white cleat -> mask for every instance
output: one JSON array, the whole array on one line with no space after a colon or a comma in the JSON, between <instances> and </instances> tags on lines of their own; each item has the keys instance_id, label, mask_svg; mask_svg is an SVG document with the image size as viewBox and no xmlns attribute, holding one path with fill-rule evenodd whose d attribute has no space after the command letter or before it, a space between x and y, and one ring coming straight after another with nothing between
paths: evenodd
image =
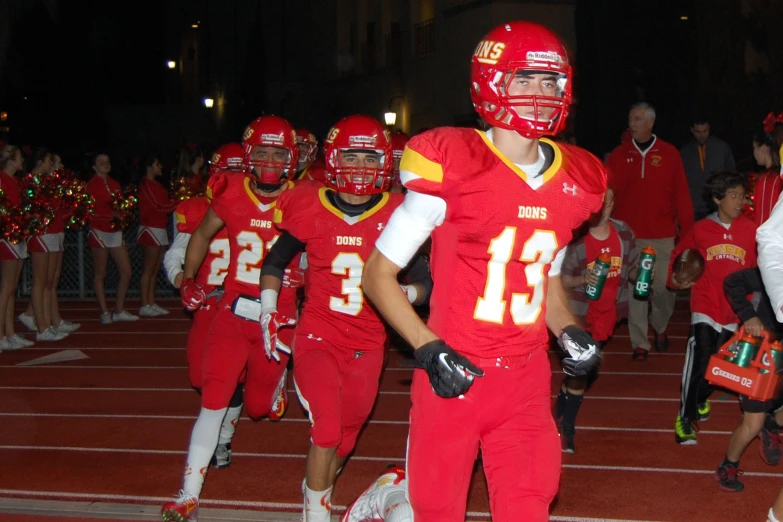
<instances>
[{"instance_id":1,"label":"white cleat","mask_svg":"<svg viewBox=\"0 0 783 522\"><path fill-rule=\"evenodd\" d=\"M385 507L385 502L388 496L393 493L399 493L400 497L404 499L406 487L405 470L398 466L393 466L385 472L366 490L360 496L347 510L341 519L341 522L380 522L385 520L388 513L398 506ZM410 509L409 505L405 502L407 508Z\"/></svg>"}]
</instances>

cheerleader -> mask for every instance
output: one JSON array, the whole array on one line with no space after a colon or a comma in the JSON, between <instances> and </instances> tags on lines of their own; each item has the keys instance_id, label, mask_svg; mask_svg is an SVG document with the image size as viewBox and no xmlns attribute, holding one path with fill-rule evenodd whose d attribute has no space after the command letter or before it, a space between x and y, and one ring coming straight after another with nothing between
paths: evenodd
<instances>
[{"instance_id":1,"label":"cheerleader","mask_svg":"<svg viewBox=\"0 0 783 522\"><path fill-rule=\"evenodd\" d=\"M97 154L94 159L93 169L95 173L85 188L95 204L91 220L88 241L92 251L94 266L94 291L101 310L100 320L101 324L109 324L113 322L136 321L139 317L124 310L124 302L127 295L131 274L130 261L121 231L114 228L113 220L116 216L112 204L116 196L122 195L122 191L119 183L109 176L111 169L110 157L106 154ZM109 254L110 254L119 272L119 281L117 289L115 309L114 313L110 313L106 301L104 287Z\"/></svg>"},{"instance_id":2,"label":"cheerleader","mask_svg":"<svg viewBox=\"0 0 783 522\"><path fill-rule=\"evenodd\" d=\"M14 295L17 288L24 260L27 256L27 250L25 241L15 244L3 235L8 231L4 230L0 238L0 351L9 350L17 350L34 344L14 332L14 312L15 302ZM19 211L21 204L21 197L19 184L14 175L23 168L23 160L21 152L16 146L6 145L0 148L0 190L4 191L5 203L9 208L9 216Z\"/></svg>"},{"instance_id":3,"label":"cheerleader","mask_svg":"<svg viewBox=\"0 0 783 522\"><path fill-rule=\"evenodd\" d=\"M139 193L139 202L140 224L136 243L144 248L144 266L141 278L141 307L139 315L143 317L152 317L170 314L169 312L155 303L155 298L158 272L160 271L164 252L169 242L167 230L167 215L173 213L177 203L170 200L166 188L155 179L162 175L162 169L158 157L153 155L147 158L142 162L141 167L144 177L141 182Z\"/></svg>"}]
</instances>

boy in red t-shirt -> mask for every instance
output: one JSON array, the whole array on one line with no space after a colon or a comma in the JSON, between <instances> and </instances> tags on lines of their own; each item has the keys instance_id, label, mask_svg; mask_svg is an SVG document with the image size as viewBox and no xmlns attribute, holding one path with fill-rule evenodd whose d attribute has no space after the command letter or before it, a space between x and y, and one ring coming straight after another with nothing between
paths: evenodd
<instances>
[{"instance_id":1,"label":"boy in red t-shirt","mask_svg":"<svg viewBox=\"0 0 783 522\"><path fill-rule=\"evenodd\" d=\"M610 218L614 203L614 192L610 187L605 194L603 210L592 217L588 232L567 247L561 273L563 285L569 291L569 307L574 315L585 323L587 330L598 343L599 352L612 336L617 320L627 317L630 294L628 280L636 270L640 253L633 233L625 223ZM556 404L555 417L560 431L562 452L574 453L575 420L586 388L597 376L597 370L588 377L565 377ZM590 301L585 292L586 285L595 285L598 279L592 271L595 260L604 252L611 256L611 267L599 299Z\"/></svg>"},{"instance_id":2,"label":"boy in red t-shirt","mask_svg":"<svg viewBox=\"0 0 783 522\"><path fill-rule=\"evenodd\" d=\"M710 407L707 400L712 390L704 378L711 355L732 336L737 329L739 321L724 292L724 279L739 270L755 267L757 263L756 240L756 224L742 214L748 188L746 178L741 174L723 171L714 174L706 181L706 192L711 195L712 207L717 210L698 222L685 234L672 253L669 268L669 286L675 289L686 289L692 287L690 300L691 324L683 373L680 410L675 425L675 439L678 444L689 445L696 444L696 432L691 424L698 420L706 421L709 417ZM705 260L704 272L696 282L682 284L676 280L672 271L673 262L685 249L697 249Z\"/></svg>"}]
</instances>

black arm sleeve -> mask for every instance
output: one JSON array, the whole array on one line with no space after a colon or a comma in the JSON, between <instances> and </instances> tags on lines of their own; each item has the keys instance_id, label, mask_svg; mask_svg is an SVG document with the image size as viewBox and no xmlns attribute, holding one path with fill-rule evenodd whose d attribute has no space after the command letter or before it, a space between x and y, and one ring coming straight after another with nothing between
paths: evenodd
<instances>
[{"instance_id":1,"label":"black arm sleeve","mask_svg":"<svg viewBox=\"0 0 783 522\"><path fill-rule=\"evenodd\" d=\"M419 296L423 299L422 303L426 303L429 299L433 287L433 283L429 267L425 257L420 254L414 257L414 258L406 269L404 275L405 283L410 284L417 284L423 287L425 294L424 296Z\"/></svg>"},{"instance_id":2,"label":"black arm sleeve","mask_svg":"<svg viewBox=\"0 0 783 522\"><path fill-rule=\"evenodd\" d=\"M731 306L743 323L748 320L758 316L758 315L752 304L747 298L747 294L764 290L763 283L760 272L758 268L750 268L735 272L724 279L724 292Z\"/></svg>"},{"instance_id":3,"label":"black arm sleeve","mask_svg":"<svg viewBox=\"0 0 783 522\"><path fill-rule=\"evenodd\" d=\"M297 254L305 249L305 244L285 230L267 254L264 260L262 267L261 276L270 275L282 279L284 274L284 270Z\"/></svg>"}]
</instances>

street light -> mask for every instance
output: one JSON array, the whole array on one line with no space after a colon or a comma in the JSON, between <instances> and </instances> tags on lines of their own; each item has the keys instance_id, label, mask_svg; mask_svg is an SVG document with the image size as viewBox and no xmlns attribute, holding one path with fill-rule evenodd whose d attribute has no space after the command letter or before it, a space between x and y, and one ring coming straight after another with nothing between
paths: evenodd
<instances>
[{"instance_id":1,"label":"street light","mask_svg":"<svg viewBox=\"0 0 783 522\"><path fill-rule=\"evenodd\" d=\"M176 67L176 62L172 60L167 61L167 63L168 69L175 69Z\"/></svg>"},{"instance_id":2,"label":"street light","mask_svg":"<svg viewBox=\"0 0 783 522\"><path fill-rule=\"evenodd\" d=\"M192 24L192 26L191 27L195 29L199 28L199 26L196 22L196 24Z\"/></svg>"},{"instance_id":3,"label":"street light","mask_svg":"<svg viewBox=\"0 0 783 522\"><path fill-rule=\"evenodd\" d=\"M214 99L210 98L204 98L203 102L205 107L208 108L212 108L214 105Z\"/></svg>"},{"instance_id":4,"label":"street light","mask_svg":"<svg viewBox=\"0 0 783 522\"><path fill-rule=\"evenodd\" d=\"M386 112L384 114L384 118L385 124L389 127L394 127L396 123L399 110L395 110L395 101L398 100L398 104L400 108L403 108L404 102L404 97L399 95L395 95L389 99L389 100Z\"/></svg>"}]
</instances>

